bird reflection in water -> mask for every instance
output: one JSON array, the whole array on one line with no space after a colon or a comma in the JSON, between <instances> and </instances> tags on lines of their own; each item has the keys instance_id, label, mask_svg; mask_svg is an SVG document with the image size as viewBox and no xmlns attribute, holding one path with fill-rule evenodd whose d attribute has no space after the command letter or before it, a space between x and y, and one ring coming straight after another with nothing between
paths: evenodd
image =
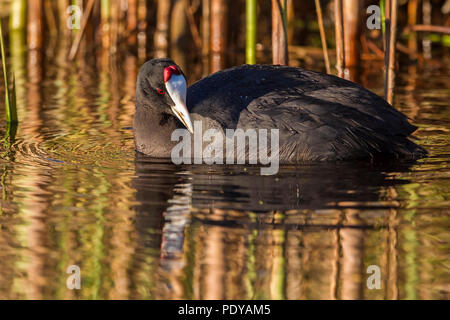
<instances>
[{"instance_id":1,"label":"bird reflection in water","mask_svg":"<svg viewBox=\"0 0 450 320\"><path fill-rule=\"evenodd\" d=\"M246 166L175 166L165 160L157 160L138 154L136 161L136 172L133 185L136 190L136 225L142 245L159 252L159 262L167 287L158 292L164 298L282 298L292 299L318 297L359 299L364 297L367 260L366 252L379 247L392 261L397 252L390 239L390 215L398 210L398 202L388 196L394 186L405 182L391 177L390 172L405 172L411 164L357 165L330 164L295 166L282 166L277 176L260 176L258 167ZM381 255L377 261L388 276L393 277ZM367 240L374 235L386 238L388 242ZM382 292L386 298L394 291L391 285ZM317 293L309 292L316 287Z\"/></svg>"}]
</instances>

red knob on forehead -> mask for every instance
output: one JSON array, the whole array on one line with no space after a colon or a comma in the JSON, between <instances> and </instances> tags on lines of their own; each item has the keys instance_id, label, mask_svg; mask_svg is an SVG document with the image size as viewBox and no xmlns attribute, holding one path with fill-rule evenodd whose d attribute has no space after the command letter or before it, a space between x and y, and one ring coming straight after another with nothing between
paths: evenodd
<instances>
[{"instance_id":1,"label":"red knob on forehead","mask_svg":"<svg viewBox=\"0 0 450 320\"><path fill-rule=\"evenodd\" d=\"M169 81L172 75L173 74L178 75L182 74L181 73L177 66L173 65L164 68L164 82L165 82Z\"/></svg>"}]
</instances>

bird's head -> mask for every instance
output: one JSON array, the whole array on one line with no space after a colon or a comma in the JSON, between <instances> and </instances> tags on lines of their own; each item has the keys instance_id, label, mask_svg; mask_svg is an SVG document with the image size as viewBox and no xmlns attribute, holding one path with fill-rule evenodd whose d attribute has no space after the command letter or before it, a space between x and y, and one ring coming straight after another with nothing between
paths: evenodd
<instances>
[{"instance_id":1,"label":"bird's head","mask_svg":"<svg viewBox=\"0 0 450 320\"><path fill-rule=\"evenodd\" d=\"M193 128L189 113L186 104L186 96L187 86L186 79L180 67L171 59L152 59L143 64L140 69L138 76L136 88L136 97L137 107L145 107L155 109L163 113L168 113L173 115L193 134Z\"/></svg>"}]
</instances>

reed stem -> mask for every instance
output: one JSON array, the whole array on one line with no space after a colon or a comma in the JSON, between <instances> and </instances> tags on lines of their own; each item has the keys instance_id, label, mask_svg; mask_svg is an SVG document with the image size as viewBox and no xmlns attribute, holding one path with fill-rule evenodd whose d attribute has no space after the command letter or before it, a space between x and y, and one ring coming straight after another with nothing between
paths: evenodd
<instances>
[{"instance_id":1,"label":"reed stem","mask_svg":"<svg viewBox=\"0 0 450 320\"><path fill-rule=\"evenodd\" d=\"M226 62L227 34L227 18L228 6L229 2L224 0L211 0L210 15L211 13L210 30L210 50L211 54L210 65L210 72L216 72L220 70L225 68Z\"/></svg>"},{"instance_id":2,"label":"reed stem","mask_svg":"<svg viewBox=\"0 0 450 320\"><path fill-rule=\"evenodd\" d=\"M209 73L210 65L209 67L210 55L210 15L211 17L210 10L210 4L211 6L210 0L202 0L202 19L201 23L202 35L202 72L203 76L207 76Z\"/></svg>"},{"instance_id":3,"label":"reed stem","mask_svg":"<svg viewBox=\"0 0 450 320\"><path fill-rule=\"evenodd\" d=\"M335 26L336 48L336 65L337 73L339 77L343 77L344 73L345 63L344 40L343 12L342 5L342 0L334 0L335 8Z\"/></svg>"},{"instance_id":4,"label":"reed stem","mask_svg":"<svg viewBox=\"0 0 450 320\"><path fill-rule=\"evenodd\" d=\"M319 27L322 46L326 71L330 75L331 71L328 53L326 38L324 26L323 21L322 11L321 7L320 0L315 0L316 11L318 20Z\"/></svg>"},{"instance_id":5,"label":"reed stem","mask_svg":"<svg viewBox=\"0 0 450 320\"><path fill-rule=\"evenodd\" d=\"M28 28L27 32L28 40L28 46L29 50L38 50L42 49L43 45L43 35L44 31L43 16L43 0L29 0L28 3Z\"/></svg>"},{"instance_id":6,"label":"reed stem","mask_svg":"<svg viewBox=\"0 0 450 320\"><path fill-rule=\"evenodd\" d=\"M4 48L3 33L2 27L0 22L0 48L2 60L3 75L5 84L5 101L6 121L10 123L13 122L17 122L17 112L16 99L15 84L14 75L12 78L12 87L11 91L10 91L6 65L6 57Z\"/></svg>"},{"instance_id":7,"label":"reed stem","mask_svg":"<svg viewBox=\"0 0 450 320\"><path fill-rule=\"evenodd\" d=\"M419 1L417 0L410 0L408 3L408 28L417 24L417 16ZM415 59L417 56L418 47L417 44L417 33L415 32L411 32L408 36L408 48L411 52L409 56L411 60Z\"/></svg>"},{"instance_id":8,"label":"reed stem","mask_svg":"<svg viewBox=\"0 0 450 320\"><path fill-rule=\"evenodd\" d=\"M246 3L246 64L256 64L256 46L257 24L257 0L247 0Z\"/></svg>"},{"instance_id":9,"label":"reed stem","mask_svg":"<svg viewBox=\"0 0 450 320\"><path fill-rule=\"evenodd\" d=\"M10 25L10 29L14 31L17 30L23 30L26 26L26 16L27 4L26 0L14 0L11 2L11 6Z\"/></svg>"},{"instance_id":10,"label":"reed stem","mask_svg":"<svg viewBox=\"0 0 450 320\"><path fill-rule=\"evenodd\" d=\"M104 49L110 49L111 41L110 27L111 19L111 11L110 0L101 0L101 5L100 9L101 15L101 27L102 41L102 45Z\"/></svg>"},{"instance_id":11,"label":"reed stem","mask_svg":"<svg viewBox=\"0 0 450 320\"><path fill-rule=\"evenodd\" d=\"M201 51L202 47L202 40L195 20L194 13L195 13L190 3L186 3L186 15L188 22L189 27L194 43L199 51Z\"/></svg>"},{"instance_id":12,"label":"reed stem","mask_svg":"<svg viewBox=\"0 0 450 320\"><path fill-rule=\"evenodd\" d=\"M379 4L380 8L380 10L381 18L380 16L382 30L383 38L383 44L385 44L385 40L384 37L386 28L385 27L386 12L385 5L385 0L380 0Z\"/></svg>"},{"instance_id":13,"label":"reed stem","mask_svg":"<svg viewBox=\"0 0 450 320\"><path fill-rule=\"evenodd\" d=\"M127 29L128 37L127 41L129 46L135 46L137 43L137 34L138 12L137 13L138 6L138 0L128 0L127 22Z\"/></svg>"},{"instance_id":14,"label":"reed stem","mask_svg":"<svg viewBox=\"0 0 450 320\"><path fill-rule=\"evenodd\" d=\"M344 36L344 47L345 71L345 76L349 75L350 71L354 69L359 66L360 60L361 43L360 38L361 33L360 22L360 0L343 0L343 24L345 29Z\"/></svg>"},{"instance_id":15,"label":"reed stem","mask_svg":"<svg viewBox=\"0 0 450 320\"><path fill-rule=\"evenodd\" d=\"M387 87L386 100L391 104L393 103L393 99L395 82L395 70L396 58L395 54L396 50L397 23L398 7L398 0L391 0L390 3L391 7L390 8L390 27L389 44L389 48L388 52L386 52L389 56L388 64L387 77L386 82L387 80Z\"/></svg>"},{"instance_id":16,"label":"reed stem","mask_svg":"<svg viewBox=\"0 0 450 320\"><path fill-rule=\"evenodd\" d=\"M79 49L80 44L86 28L88 20L92 12L92 10L94 6L95 0L89 0L89 1L86 8L86 13L83 15L81 23L81 31L76 34L75 38L69 53L69 60L73 60L75 57Z\"/></svg>"},{"instance_id":17,"label":"reed stem","mask_svg":"<svg viewBox=\"0 0 450 320\"><path fill-rule=\"evenodd\" d=\"M188 57L189 45L188 45L190 41L189 36L189 30L187 14L187 0L172 0L172 7L170 13L168 17L169 31L169 53L171 58L184 70L188 73Z\"/></svg>"},{"instance_id":18,"label":"reed stem","mask_svg":"<svg viewBox=\"0 0 450 320\"><path fill-rule=\"evenodd\" d=\"M163 58L168 55L169 37L170 12L171 6L171 1L165 0L158 0L157 3L156 28L154 36L154 45L155 51L154 56L157 58Z\"/></svg>"},{"instance_id":19,"label":"reed stem","mask_svg":"<svg viewBox=\"0 0 450 320\"><path fill-rule=\"evenodd\" d=\"M282 5L281 0L272 0L272 44L273 64L288 65L288 54L287 31L287 2L284 0Z\"/></svg>"}]
</instances>

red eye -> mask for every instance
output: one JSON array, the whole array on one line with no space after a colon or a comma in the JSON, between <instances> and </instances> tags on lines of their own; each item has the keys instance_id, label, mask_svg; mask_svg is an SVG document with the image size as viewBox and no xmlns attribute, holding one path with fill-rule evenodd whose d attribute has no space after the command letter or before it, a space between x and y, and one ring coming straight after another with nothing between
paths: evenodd
<instances>
[{"instance_id":1,"label":"red eye","mask_svg":"<svg viewBox=\"0 0 450 320\"><path fill-rule=\"evenodd\" d=\"M162 90L160 89L159 89L158 88L158 93L162 95L166 93Z\"/></svg>"}]
</instances>

